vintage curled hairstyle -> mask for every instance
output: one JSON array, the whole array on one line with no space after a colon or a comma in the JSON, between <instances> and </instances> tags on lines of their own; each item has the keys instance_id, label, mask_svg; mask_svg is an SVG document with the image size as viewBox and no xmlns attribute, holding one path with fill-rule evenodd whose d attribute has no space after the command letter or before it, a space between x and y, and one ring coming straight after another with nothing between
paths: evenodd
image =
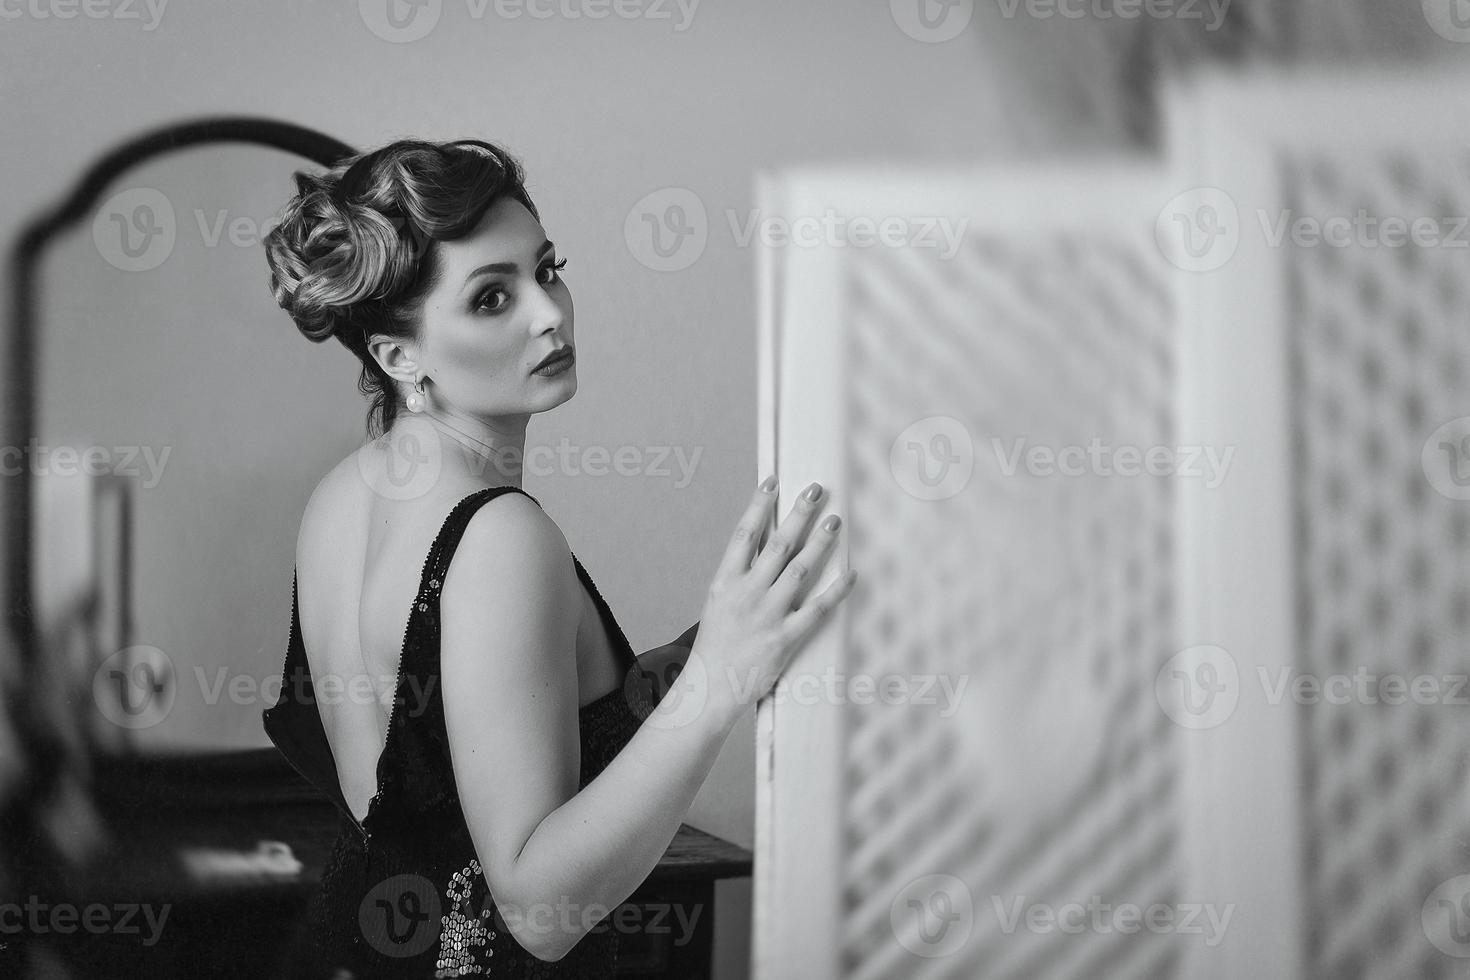
<instances>
[{"instance_id":1,"label":"vintage curled hairstyle","mask_svg":"<svg viewBox=\"0 0 1470 980\"><path fill-rule=\"evenodd\" d=\"M478 139L438 143L416 140L402 140L344 160L320 175L299 171L294 175L297 191L264 241L273 296L307 338L318 343L334 336L361 361L360 391L371 398L368 420L369 435L387 431L403 403L397 384L372 357L367 340L376 333L400 339L416 337L423 300L440 275L437 243L455 240L471 232L492 205L508 195L540 218L525 188L521 165L503 149Z\"/></svg>"}]
</instances>

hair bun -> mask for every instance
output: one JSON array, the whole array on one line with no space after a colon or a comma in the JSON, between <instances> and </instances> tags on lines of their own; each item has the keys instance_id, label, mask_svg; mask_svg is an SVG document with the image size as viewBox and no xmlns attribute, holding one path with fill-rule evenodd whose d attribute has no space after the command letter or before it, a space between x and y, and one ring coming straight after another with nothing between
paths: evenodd
<instances>
[{"instance_id":1,"label":"hair bun","mask_svg":"<svg viewBox=\"0 0 1470 980\"><path fill-rule=\"evenodd\" d=\"M334 335L351 300L343 279L350 279L357 254L352 216L339 206L334 196L340 172L329 172L321 176L300 172L295 175L297 194L288 201L277 224L265 238L266 258L271 271L270 287L278 305L288 313L304 335L313 342L323 342Z\"/></svg>"},{"instance_id":2,"label":"hair bun","mask_svg":"<svg viewBox=\"0 0 1470 980\"><path fill-rule=\"evenodd\" d=\"M375 399L374 411L384 427L392 421L399 400L394 384L368 350L367 338L375 334L409 338L416 332L423 296L436 279L436 242L450 241L470 233L497 198L512 197L536 216L519 164L502 149L475 139L438 143L403 139L373 151L350 157L321 173L296 172L296 192L281 210L279 222L263 237L272 294L307 339L320 343L334 336L358 357L364 369L358 387Z\"/></svg>"}]
</instances>

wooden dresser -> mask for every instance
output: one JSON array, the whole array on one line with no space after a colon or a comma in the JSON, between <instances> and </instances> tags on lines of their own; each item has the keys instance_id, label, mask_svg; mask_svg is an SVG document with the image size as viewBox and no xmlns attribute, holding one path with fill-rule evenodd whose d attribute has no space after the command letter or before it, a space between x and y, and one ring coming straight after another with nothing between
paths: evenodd
<instances>
[{"instance_id":1,"label":"wooden dresser","mask_svg":"<svg viewBox=\"0 0 1470 980\"><path fill-rule=\"evenodd\" d=\"M47 960L63 962L68 973L79 978L275 978L283 973L282 956L316 886L338 829L338 810L290 768L273 748L211 755L113 760L97 766L96 797L115 838L105 857L56 885L56 895L39 897L51 905L151 906L156 919L166 906L168 915L151 946L143 915L136 916L138 931L95 934L79 930L63 936L53 929L26 941L44 943ZM751 876L752 858L750 851L686 825L682 827L659 864L630 900L604 923L624 933L618 976L643 979L706 980L711 976L716 880ZM284 842L303 867L294 877L249 879L225 877L203 880L190 870L185 855L190 849L250 853L263 841Z\"/></svg>"}]
</instances>

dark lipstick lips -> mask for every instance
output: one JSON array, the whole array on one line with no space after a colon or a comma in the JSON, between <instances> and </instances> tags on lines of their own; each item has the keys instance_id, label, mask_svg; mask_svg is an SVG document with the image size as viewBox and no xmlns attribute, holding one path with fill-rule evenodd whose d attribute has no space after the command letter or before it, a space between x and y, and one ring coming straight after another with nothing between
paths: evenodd
<instances>
[{"instance_id":1,"label":"dark lipstick lips","mask_svg":"<svg viewBox=\"0 0 1470 980\"><path fill-rule=\"evenodd\" d=\"M536 365L533 371L539 370L560 359L565 356L570 356L574 349L570 346L564 346L554 351Z\"/></svg>"}]
</instances>

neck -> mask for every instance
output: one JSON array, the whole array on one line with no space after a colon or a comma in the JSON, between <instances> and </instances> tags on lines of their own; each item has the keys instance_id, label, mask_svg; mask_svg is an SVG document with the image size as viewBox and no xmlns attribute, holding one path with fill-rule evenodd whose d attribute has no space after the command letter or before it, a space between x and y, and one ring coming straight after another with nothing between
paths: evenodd
<instances>
[{"instance_id":1,"label":"neck","mask_svg":"<svg viewBox=\"0 0 1470 980\"><path fill-rule=\"evenodd\" d=\"M453 466L489 486L510 485L521 487L522 480L526 424L529 417L523 416L513 418L490 420L433 410L417 416L428 421L444 437L456 445L460 451L444 454L445 466Z\"/></svg>"}]
</instances>

